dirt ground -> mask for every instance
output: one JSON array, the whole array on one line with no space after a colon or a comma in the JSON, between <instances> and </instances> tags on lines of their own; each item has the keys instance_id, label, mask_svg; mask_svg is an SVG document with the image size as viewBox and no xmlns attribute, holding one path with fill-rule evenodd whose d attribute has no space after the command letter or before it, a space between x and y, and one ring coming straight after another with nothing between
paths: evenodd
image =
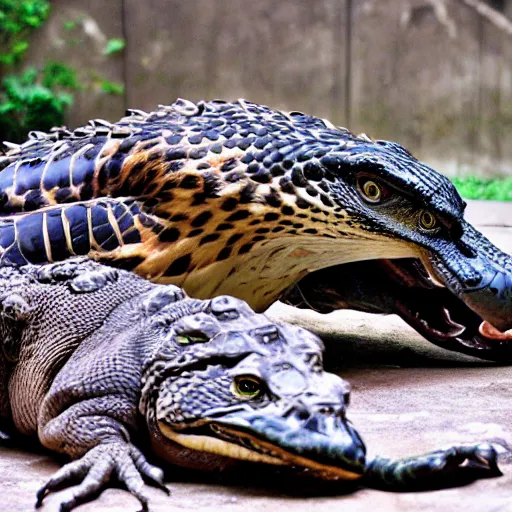
<instances>
[{"instance_id":1,"label":"dirt ground","mask_svg":"<svg viewBox=\"0 0 512 512\"><path fill-rule=\"evenodd\" d=\"M366 442L370 454L395 457L413 455L454 444L492 441L504 447L500 463L504 476L475 482L458 488L425 492L391 493L370 489L362 489L347 494L338 489L312 489L302 483L282 482L274 477L248 474L235 477L191 476L177 469L168 475L169 498L160 491L147 487L152 512L177 510L246 512L250 510L304 512L329 511L444 511L485 512L512 511L512 445L512 367L501 366L450 353L431 345L394 316L378 320L367 315L343 312L325 316L296 311L280 306L271 310L274 315L289 318L294 315L326 336L330 352L327 359L337 372L352 383L352 402L349 415ZM35 491L60 467L54 457L46 453L10 448L0 448L0 511L31 510L35 501ZM507 251L512 252L512 204L472 203L468 215L496 243ZM81 512L104 511L134 511L139 509L137 501L121 489L108 489L93 503L77 508ZM56 511L56 495L47 497L42 511ZM347 335L342 338L335 334L341 324Z\"/></svg>"}]
</instances>

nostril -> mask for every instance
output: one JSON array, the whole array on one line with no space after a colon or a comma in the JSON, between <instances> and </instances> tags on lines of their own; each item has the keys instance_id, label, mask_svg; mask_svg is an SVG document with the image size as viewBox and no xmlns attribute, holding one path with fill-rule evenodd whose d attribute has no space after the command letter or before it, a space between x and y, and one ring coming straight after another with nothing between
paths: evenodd
<instances>
[{"instance_id":1,"label":"nostril","mask_svg":"<svg viewBox=\"0 0 512 512\"><path fill-rule=\"evenodd\" d=\"M303 420L303 421L309 418L310 415L308 411L304 410L299 410L297 413L297 417L299 420Z\"/></svg>"},{"instance_id":2,"label":"nostril","mask_svg":"<svg viewBox=\"0 0 512 512\"><path fill-rule=\"evenodd\" d=\"M473 275L475 276L468 277L465 281L465 285L469 287L474 287L478 285L479 285L482 280L482 276L478 275Z\"/></svg>"},{"instance_id":3,"label":"nostril","mask_svg":"<svg viewBox=\"0 0 512 512\"><path fill-rule=\"evenodd\" d=\"M450 227L450 235L453 240L458 240L462 237L463 233L463 227L458 223L456 223Z\"/></svg>"},{"instance_id":4,"label":"nostril","mask_svg":"<svg viewBox=\"0 0 512 512\"><path fill-rule=\"evenodd\" d=\"M462 242L459 242L458 247L461 253L466 257L472 259L474 259L477 255L476 251L472 248L466 244Z\"/></svg>"}]
</instances>

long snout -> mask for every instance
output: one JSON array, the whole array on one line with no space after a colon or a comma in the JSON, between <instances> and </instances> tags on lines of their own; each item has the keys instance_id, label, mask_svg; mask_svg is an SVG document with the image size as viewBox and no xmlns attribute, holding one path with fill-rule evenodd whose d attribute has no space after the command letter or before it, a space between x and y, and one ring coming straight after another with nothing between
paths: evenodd
<instances>
[{"instance_id":1,"label":"long snout","mask_svg":"<svg viewBox=\"0 0 512 512\"><path fill-rule=\"evenodd\" d=\"M431 260L432 266L435 272L450 290L462 300L474 311L485 320L500 331L505 331L512 328L512 257L501 251L471 225L466 224L464 228L464 234L458 243L445 243L439 252Z\"/></svg>"},{"instance_id":2,"label":"long snout","mask_svg":"<svg viewBox=\"0 0 512 512\"><path fill-rule=\"evenodd\" d=\"M507 273L499 270L489 269L485 280L480 288L462 291L460 298L474 311L500 331L504 331L512 329L512 273Z\"/></svg>"},{"instance_id":3,"label":"long snout","mask_svg":"<svg viewBox=\"0 0 512 512\"><path fill-rule=\"evenodd\" d=\"M290 408L284 413L268 406L261 410L247 411L215 420L221 427L229 429L231 435L237 431L257 440L264 440L272 445L272 451L279 454L283 461L290 465L308 468L318 472L325 478L353 480L360 478L365 471L366 449L362 440L345 416L342 408L334 404L325 403L314 410L307 411L302 407Z\"/></svg>"}]
</instances>

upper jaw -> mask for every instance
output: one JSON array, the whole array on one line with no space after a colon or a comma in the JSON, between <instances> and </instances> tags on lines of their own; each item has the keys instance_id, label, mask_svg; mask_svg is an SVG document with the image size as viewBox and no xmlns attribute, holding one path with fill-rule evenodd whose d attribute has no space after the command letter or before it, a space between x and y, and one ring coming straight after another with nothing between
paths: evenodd
<instances>
[{"instance_id":1,"label":"upper jaw","mask_svg":"<svg viewBox=\"0 0 512 512\"><path fill-rule=\"evenodd\" d=\"M440 280L453 293L458 297L472 310L497 330L503 332L512 329L512 258L491 245L489 241L470 226L471 235L472 254L466 255L453 244L443 244L436 253L424 251L422 260L433 279ZM480 241L483 246L483 251L479 246Z\"/></svg>"}]
</instances>

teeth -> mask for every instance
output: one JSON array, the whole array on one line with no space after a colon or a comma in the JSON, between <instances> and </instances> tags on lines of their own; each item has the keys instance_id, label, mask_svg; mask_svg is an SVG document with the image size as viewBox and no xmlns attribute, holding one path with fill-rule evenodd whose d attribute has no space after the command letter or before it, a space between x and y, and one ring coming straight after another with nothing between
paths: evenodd
<instances>
[{"instance_id":1,"label":"teeth","mask_svg":"<svg viewBox=\"0 0 512 512\"><path fill-rule=\"evenodd\" d=\"M438 276L431 262L429 257L422 257L420 258L431 280L436 286L444 288L446 286L445 285Z\"/></svg>"},{"instance_id":2,"label":"teeth","mask_svg":"<svg viewBox=\"0 0 512 512\"><path fill-rule=\"evenodd\" d=\"M420 319L422 324L431 332L436 333L444 337L453 338L461 335L466 331L466 327L452 320L449 312L446 308L442 308L441 312L444 323L442 327L438 329L429 324L427 320L423 319ZM416 316L418 319L419 315L417 312Z\"/></svg>"},{"instance_id":3,"label":"teeth","mask_svg":"<svg viewBox=\"0 0 512 512\"><path fill-rule=\"evenodd\" d=\"M449 311L445 308L443 308L443 315L446 322L453 329L451 329L446 333L450 336L455 337L460 336L466 329L466 327L458 323L453 321L450 316Z\"/></svg>"},{"instance_id":4,"label":"teeth","mask_svg":"<svg viewBox=\"0 0 512 512\"><path fill-rule=\"evenodd\" d=\"M485 320L479 327L479 333L484 337L489 339L498 340L512 340L512 329L502 332L497 329Z\"/></svg>"}]
</instances>

